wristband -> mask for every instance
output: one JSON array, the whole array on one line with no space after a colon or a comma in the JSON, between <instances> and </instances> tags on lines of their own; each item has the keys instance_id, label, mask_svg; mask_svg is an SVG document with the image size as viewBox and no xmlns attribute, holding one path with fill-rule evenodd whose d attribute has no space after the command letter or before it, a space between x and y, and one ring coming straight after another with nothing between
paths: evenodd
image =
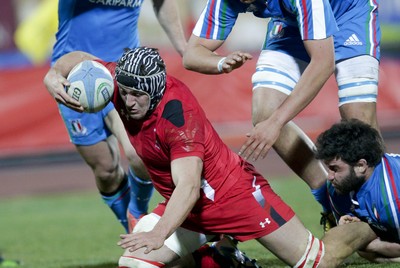
<instances>
[{"instance_id":1,"label":"wristband","mask_svg":"<svg viewBox=\"0 0 400 268\"><path fill-rule=\"evenodd\" d=\"M222 73L223 69L222 70L222 66L226 58L227 57L224 57L220 59L217 65L218 72L221 73Z\"/></svg>"}]
</instances>

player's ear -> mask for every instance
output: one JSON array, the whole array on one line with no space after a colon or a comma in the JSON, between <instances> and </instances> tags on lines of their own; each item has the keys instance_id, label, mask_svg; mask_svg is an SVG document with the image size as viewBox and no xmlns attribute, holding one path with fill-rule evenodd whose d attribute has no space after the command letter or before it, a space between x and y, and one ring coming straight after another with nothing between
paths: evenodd
<instances>
[{"instance_id":1,"label":"player's ear","mask_svg":"<svg viewBox=\"0 0 400 268\"><path fill-rule=\"evenodd\" d=\"M364 159L360 159L357 163L354 168L355 168L355 170L356 174L360 175L365 174L366 170L367 172L368 166L368 162Z\"/></svg>"}]
</instances>

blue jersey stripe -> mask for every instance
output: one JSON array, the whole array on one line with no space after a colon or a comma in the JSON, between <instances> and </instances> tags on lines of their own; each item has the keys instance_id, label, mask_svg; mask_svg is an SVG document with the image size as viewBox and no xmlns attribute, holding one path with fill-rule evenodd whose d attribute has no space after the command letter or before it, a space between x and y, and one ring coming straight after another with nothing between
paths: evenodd
<instances>
[{"instance_id":1,"label":"blue jersey stripe","mask_svg":"<svg viewBox=\"0 0 400 268\"><path fill-rule=\"evenodd\" d=\"M399 219L397 213L399 210L398 202L399 202L398 196L396 196L397 189L395 183L394 184L393 172L391 168L387 159L388 158L383 158L382 162L384 163L383 167L384 171L384 175L385 185L387 193L387 195L389 198L389 202L390 208L392 215L391 215L398 233L398 237L400 237L400 228Z\"/></svg>"}]
</instances>

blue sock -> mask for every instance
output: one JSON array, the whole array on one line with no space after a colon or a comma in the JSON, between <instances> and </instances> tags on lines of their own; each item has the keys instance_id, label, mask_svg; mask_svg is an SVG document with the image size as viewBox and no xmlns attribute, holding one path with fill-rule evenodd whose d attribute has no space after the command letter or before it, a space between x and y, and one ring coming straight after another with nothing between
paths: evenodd
<instances>
[{"instance_id":1,"label":"blue sock","mask_svg":"<svg viewBox=\"0 0 400 268\"><path fill-rule=\"evenodd\" d=\"M127 211L130 199L130 189L128 181L125 176L123 181L115 193L107 194L100 192L102 198L105 203L109 206L116 216L117 218L126 230L128 233Z\"/></svg>"},{"instance_id":2,"label":"blue sock","mask_svg":"<svg viewBox=\"0 0 400 268\"><path fill-rule=\"evenodd\" d=\"M313 194L316 201L321 204L322 207L324 212L328 212L332 211L331 208L328 196L328 192L326 183L324 183L320 188L316 189L311 189L311 193Z\"/></svg>"},{"instance_id":3,"label":"blue sock","mask_svg":"<svg viewBox=\"0 0 400 268\"><path fill-rule=\"evenodd\" d=\"M128 179L130 184L130 197L129 208L128 206L129 211L134 217L139 218L142 214L147 214L149 202L153 192L154 188L151 181L145 181L141 179L136 176L132 169L129 169L128 175Z\"/></svg>"}]
</instances>

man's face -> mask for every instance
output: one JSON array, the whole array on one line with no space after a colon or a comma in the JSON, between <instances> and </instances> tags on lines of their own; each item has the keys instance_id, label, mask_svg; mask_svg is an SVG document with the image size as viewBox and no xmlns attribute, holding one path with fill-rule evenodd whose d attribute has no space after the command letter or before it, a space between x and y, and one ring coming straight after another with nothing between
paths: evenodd
<instances>
[{"instance_id":1,"label":"man's face","mask_svg":"<svg viewBox=\"0 0 400 268\"><path fill-rule=\"evenodd\" d=\"M149 109L150 105L150 98L148 94L143 91L135 89L131 87L128 87L118 83L119 93L125 105L127 113L128 113L129 117L135 120L139 120L144 118Z\"/></svg>"},{"instance_id":2,"label":"man's face","mask_svg":"<svg viewBox=\"0 0 400 268\"><path fill-rule=\"evenodd\" d=\"M335 159L324 163L328 166L328 179L332 184L338 194L347 194L353 191L358 189L365 181L366 175L357 174L354 166L349 165L343 161L339 159Z\"/></svg>"}]
</instances>

